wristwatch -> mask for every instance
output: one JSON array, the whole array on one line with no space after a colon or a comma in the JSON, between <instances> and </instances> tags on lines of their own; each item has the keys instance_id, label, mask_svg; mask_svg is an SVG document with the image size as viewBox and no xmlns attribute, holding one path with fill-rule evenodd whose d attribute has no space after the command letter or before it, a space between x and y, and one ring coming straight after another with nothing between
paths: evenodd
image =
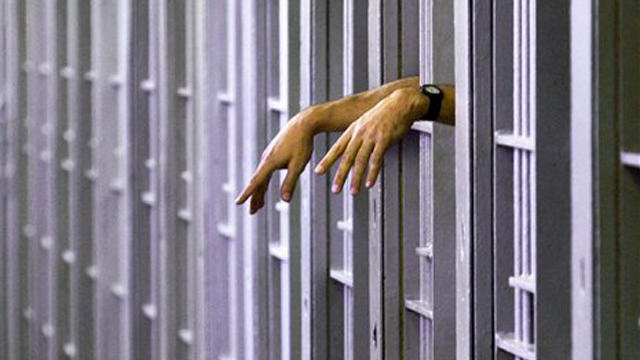
<instances>
[{"instance_id":1,"label":"wristwatch","mask_svg":"<svg viewBox=\"0 0 640 360\"><path fill-rule=\"evenodd\" d=\"M420 87L421 92L425 95L430 98L429 108L425 117L428 120L437 120L439 115L442 104L443 97L443 93L441 89L437 85L431 84L425 84Z\"/></svg>"}]
</instances>

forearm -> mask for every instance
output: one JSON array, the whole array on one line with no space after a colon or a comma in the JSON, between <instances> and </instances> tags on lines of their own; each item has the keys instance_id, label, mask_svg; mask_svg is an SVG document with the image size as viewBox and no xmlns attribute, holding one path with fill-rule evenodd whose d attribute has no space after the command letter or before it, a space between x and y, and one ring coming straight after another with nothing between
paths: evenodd
<instances>
[{"instance_id":1,"label":"forearm","mask_svg":"<svg viewBox=\"0 0 640 360\"><path fill-rule=\"evenodd\" d=\"M419 88L419 78L417 76L400 79L370 90L345 97L337 100L315 105L307 109L306 111L318 112L322 116L313 116L308 118L314 119L312 124L308 124L313 128L314 133L343 131L363 114L374 106L381 100L399 89L410 87Z\"/></svg>"},{"instance_id":2,"label":"forearm","mask_svg":"<svg viewBox=\"0 0 640 360\"><path fill-rule=\"evenodd\" d=\"M397 93L398 97L403 99L407 106L412 106L411 117L412 121L423 119L429 109L429 99L419 90L419 78L415 76L397 80L373 89L333 101L314 105L304 111L313 113L317 116L302 116L300 120L308 123L304 125L311 128L314 134L325 132L334 132L343 131L361 116L383 99L392 94ZM455 92L453 87L449 85L439 85L443 92L443 101L438 119L429 119L447 124L454 125L455 104L454 106Z\"/></svg>"}]
</instances>

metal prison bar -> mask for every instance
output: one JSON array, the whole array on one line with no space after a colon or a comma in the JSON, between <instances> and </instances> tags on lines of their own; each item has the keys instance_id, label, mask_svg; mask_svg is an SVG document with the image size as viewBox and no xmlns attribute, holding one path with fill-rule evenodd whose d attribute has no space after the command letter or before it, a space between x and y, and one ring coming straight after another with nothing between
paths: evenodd
<instances>
[{"instance_id":1,"label":"metal prison bar","mask_svg":"<svg viewBox=\"0 0 640 360\"><path fill-rule=\"evenodd\" d=\"M304 1L165 0L17 1L0 2L0 359L560 359L634 359L640 357L640 270L638 160L640 45L638 38L640 6L635 0L602 3L478 0ZM311 164L303 173L292 203L280 202L279 191L284 173L274 174L264 210L252 217L233 200L250 178L265 146L299 109L419 73L422 82L456 84L456 128L418 120L404 139L386 153L384 169L374 189L355 196L330 194L331 176L317 177L311 172L340 134L317 134Z\"/></svg>"}]
</instances>

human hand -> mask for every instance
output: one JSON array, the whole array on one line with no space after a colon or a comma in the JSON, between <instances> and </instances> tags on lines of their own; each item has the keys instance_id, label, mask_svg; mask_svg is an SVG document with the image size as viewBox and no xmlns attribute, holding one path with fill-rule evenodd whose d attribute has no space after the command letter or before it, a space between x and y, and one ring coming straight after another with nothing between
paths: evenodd
<instances>
[{"instance_id":1,"label":"human hand","mask_svg":"<svg viewBox=\"0 0 640 360\"><path fill-rule=\"evenodd\" d=\"M340 166L335 176L332 190L335 194L341 191L349 170L353 167L350 191L354 195L359 192L362 178L368 164L369 170L365 185L368 189L374 184L381 168L384 154L387 149L402 138L409 130L413 122L418 119L428 107L428 98L420 93L419 89L409 88L402 88L395 91L385 98L355 121L351 125L331 148L315 169L316 174L325 174L338 158L342 156Z\"/></svg>"},{"instance_id":2,"label":"human hand","mask_svg":"<svg viewBox=\"0 0 640 360\"><path fill-rule=\"evenodd\" d=\"M290 201L298 178L311 157L313 142L314 129L311 125L319 115L312 107L301 112L292 119L286 125L270 143L264 151L261 160L250 181L236 200L236 204L242 204L251 196L250 213L254 214L264 206L264 196L268 188L269 182L274 171L280 169L287 169L287 173L281 188L281 196L284 201Z\"/></svg>"}]
</instances>

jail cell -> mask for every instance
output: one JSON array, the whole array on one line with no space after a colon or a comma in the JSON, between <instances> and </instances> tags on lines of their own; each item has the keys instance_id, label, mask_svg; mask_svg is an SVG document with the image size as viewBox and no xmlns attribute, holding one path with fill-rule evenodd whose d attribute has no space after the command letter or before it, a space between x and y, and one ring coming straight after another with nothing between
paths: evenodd
<instances>
[{"instance_id":1,"label":"jail cell","mask_svg":"<svg viewBox=\"0 0 640 360\"><path fill-rule=\"evenodd\" d=\"M267 242L269 256L267 273L268 285L269 358L274 359L282 359L287 360L296 357L291 353L294 340L292 330L293 320L290 303L295 300L291 291L291 257L297 254L291 251L290 220L290 204L281 200L280 188L285 179L285 172L278 172L273 174L265 199L266 233L263 239L257 240ZM266 108L265 129L266 143L274 138L280 129L284 127L289 119L289 31L296 31L295 27L290 28L289 14L290 2L283 0L266 2L265 45L266 61L264 65L266 75L265 84Z\"/></svg>"},{"instance_id":2,"label":"jail cell","mask_svg":"<svg viewBox=\"0 0 640 360\"><path fill-rule=\"evenodd\" d=\"M239 186L236 173L238 157L237 134L236 125L237 95L235 79L238 73L235 67L237 54L236 49L237 40L234 36L234 26L237 17L235 1L222 1L217 3L218 13L215 30L217 51L213 60L221 71L216 72L213 97L215 116L211 128L219 128L213 133L219 153L211 148L212 166L220 176L209 173L209 177L213 182L213 186L218 186L224 195L220 201L209 199L216 232L212 241L212 280L217 288L223 288L227 291L211 291L212 297L206 301L215 305L210 323L223 326L214 332L212 353L220 358L233 358L238 354L241 336L235 326L241 324L237 284L240 279L237 266L239 250L237 212L233 203L234 196Z\"/></svg>"},{"instance_id":3,"label":"jail cell","mask_svg":"<svg viewBox=\"0 0 640 360\"><path fill-rule=\"evenodd\" d=\"M536 313L535 309L536 257L536 204L535 129L536 125L535 104L535 49L535 2L522 1L513 3L513 113L511 119L498 119L497 128L494 141L496 145L496 167L495 174L498 185L496 191L497 201L496 210L512 219L497 223L497 257L496 280L498 289L504 290L503 285L506 280L511 289L497 294L496 307L498 326L496 337L496 350L514 355L516 359L535 359L535 325ZM504 275L507 270L505 262L512 262L512 274L505 279ZM506 305L508 294L513 294L513 305ZM504 308L513 309L513 313L499 311ZM511 188L513 194L504 195ZM509 199L501 204L501 199Z\"/></svg>"},{"instance_id":4,"label":"jail cell","mask_svg":"<svg viewBox=\"0 0 640 360\"><path fill-rule=\"evenodd\" d=\"M455 237L454 197L453 132L450 127L422 120L413 124L413 132L403 143L403 198L404 217L403 221L404 279L405 335L406 358L434 359L455 357L455 290L445 285L455 282L454 242L450 240ZM454 83L453 64L450 60L453 52L453 8L452 3L421 1L419 5L420 77L422 83Z\"/></svg>"}]
</instances>

